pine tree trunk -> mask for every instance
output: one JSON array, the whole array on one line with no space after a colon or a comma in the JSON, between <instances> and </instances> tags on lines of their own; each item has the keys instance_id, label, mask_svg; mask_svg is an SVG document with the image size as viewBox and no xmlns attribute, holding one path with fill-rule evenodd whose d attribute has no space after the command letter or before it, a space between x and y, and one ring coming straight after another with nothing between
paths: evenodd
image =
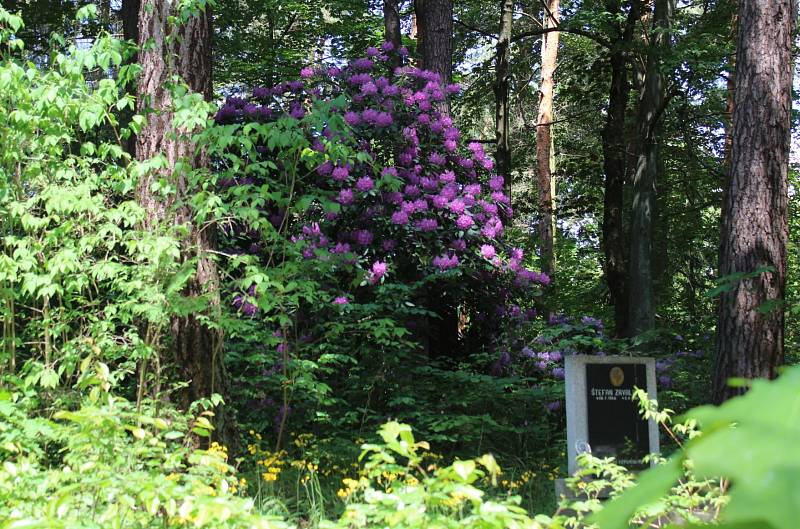
<instances>
[{"instance_id":1,"label":"pine tree trunk","mask_svg":"<svg viewBox=\"0 0 800 529\"><path fill-rule=\"evenodd\" d=\"M187 227L188 234L182 242L183 260L196 259L196 274L189 282L183 294L190 297L202 297L209 302L205 316L213 318L219 309L219 280L216 266L209 253L216 243L214 226L204 226L202 230L194 224L192 210L180 203L193 191L188 188L187 175L181 172L179 161L186 161L194 168L207 167L210 161L205 153L196 151L195 145L186 139L171 136L173 118L170 86L172 75L179 75L192 91L200 93L208 100L212 95L211 60L211 17L208 11L198 13L177 27L167 20L176 14L177 2L166 0L158 1L144 0L139 11L139 34L141 74L139 85L139 113L147 113L147 122L137 137L137 159L144 160L159 155L166 156L167 168L144 175L138 183L137 194L139 202L148 212L144 228L153 229L164 221ZM163 359L174 363L181 378L189 383L179 396L179 405L185 409L195 400L208 397L215 393L226 395L227 389L222 354L222 334L201 322L202 314L191 314L184 317L174 317L171 328L173 358ZM153 192L152 185L160 178L166 178L177 190L167 198ZM225 414L217 414L217 433L224 439L229 436L231 424L225 420Z\"/></svg>"},{"instance_id":2,"label":"pine tree trunk","mask_svg":"<svg viewBox=\"0 0 800 529\"><path fill-rule=\"evenodd\" d=\"M553 156L552 147L553 143L552 134L554 90L554 75L557 64L557 57L559 41L559 31L542 34L541 57L541 82L539 90L539 105L536 134L537 168L540 212L539 233L541 252L542 271L551 275L555 268L554 238L555 234ZM547 0L543 16L543 28L557 27L559 20L559 0Z\"/></svg>"},{"instance_id":3,"label":"pine tree trunk","mask_svg":"<svg viewBox=\"0 0 800 529\"><path fill-rule=\"evenodd\" d=\"M602 137L605 179L604 184L604 211L602 233L602 243L604 254L604 273L615 315L615 334L619 337L624 335L628 328L628 285L627 252L624 219L624 195L628 156L625 139L627 109L630 92L630 86L626 54L632 41L634 28L639 15L639 0L634 0L631 5L625 26L620 29L610 55L611 78L608 110ZM608 12L617 15L621 14L621 0L608 0L605 5Z\"/></svg>"},{"instance_id":4,"label":"pine tree trunk","mask_svg":"<svg viewBox=\"0 0 800 529\"><path fill-rule=\"evenodd\" d=\"M731 290L722 294L719 306L713 399L718 403L739 393L742 389L727 387L728 377L774 377L778 366L784 362L784 311L780 306L768 309L770 302L779 302L784 299L788 230L787 219L789 151L790 147L792 75L793 71L792 40L796 15L792 0L741 0L740 4L736 66L730 175L725 200L720 257L720 276L756 271L760 267L771 267L775 270L736 282Z\"/></svg>"},{"instance_id":5,"label":"pine tree trunk","mask_svg":"<svg viewBox=\"0 0 800 529\"><path fill-rule=\"evenodd\" d=\"M140 0L122 0L121 8L119 15L122 23L123 35L124 39L138 44L138 17L140 6ZM128 153L135 157L136 140L136 136L132 134L122 142L124 142L123 146ZM134 113L132 109L127 108L120 112L120 124L124 126L128 125ZM134 56L129 62L134 63L138 61L138 57Z\"/></svg>"},{"instance_id":6,"label":"pine tree trunk","mask_svg":"<svg viewBox=\"0 0 800 529\"><path fill-rule=\"evenodd\" d=\"M122 22L123 34L123 38L134 42L138 42L138 18L140 6L140 0L122 0L120 12L120 17Z\"/></svg>"},{"instance_id":7,"label":"pine tree trunk","mask_svg":"<svg viewBox=\"0 0 800 529\"><path fill-rule=\"evenodd\" d=\"M495 105L496 109L495 117L496 147L496 167L497 173L505 178L506 186L506 192L510 197L511 183L510 115L509 100L511 42L514 0L502 0L499 36L496 51Z\"/></svg>"},{"instance_id":8,"label":"pine tree trunk","mask_svg":"<svg viewBox=\"0 0 800 529\"><path fill-rule=\"evenodd\" d=\"M401 23L397 0L383 0L383 7L385 40L393 44L396 51L402 46ZM392 70L400 65L400 58L399 54L395 53L391 55L391 64Z\"/></svg>"},{"instance_id":9,"label":"pine tree trunk","mask_svg":"<svg viewBox=\"0 0 800 529\"><path fill-rule=\"evenodd\" d=\"M655 302L653 288L652 253L653 239L653 223L656 205L656 184L659 162L658 129L666 102L665 81L661 58L669 42L668 31L675 9L675 0L655 0L653 19L653 29L651 33L644 84L640 101L637 132L639 141L639 151L633 185L633 200L631 226L630 277L629 294L629 335L634 336L655 328Z\"/></svg>"},{"instance_id":10,"label":"pine tree trunk","mask_svg":"<svg viewBox=\"0 0 800 529\"><path fill-rule=\"evenodd\" d=\"M414 0L418 33L418 53L421 68L439 73L443 83L449 83L452 78L453 46L453 0Z\"/></svg>"}]
</instances>

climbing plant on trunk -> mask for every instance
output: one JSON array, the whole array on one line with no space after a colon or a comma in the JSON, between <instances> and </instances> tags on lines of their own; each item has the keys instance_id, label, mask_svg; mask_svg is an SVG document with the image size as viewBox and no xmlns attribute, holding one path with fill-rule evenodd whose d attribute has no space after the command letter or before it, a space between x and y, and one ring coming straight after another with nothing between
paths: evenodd
<instances>
[{"instance_id":1,"label":"climbing plant on trunk","mask_svg":"<svg viewBox=\"0 0 800 529\"><path fill-rule=\"evenodd\" d=\"M185 309L172 318L169 353L164 360L175 364L180 379L189 383L180 393L179 402L184 408L196 400L227 392L222 352L222 332L215 326L214 317L219 311L219 281L217 267L210 253L216 243L214 225L197 225L191 208L186 203L191 192L190 171L209 166L208 156L197 149L187 136L192 131L173 131L175 80L186 84L190 90L209 100L212 94L211 59L211 14L202 1L192 12L174 1L142 1L139 11L138 36L140 48L139 60L142 69L138 88L138 110L148 118L137 137L136 154L139 160L161 159L160 168L151 170L140 177L137 190L138 201L147 211L146 228L156 230L165 225L176 228L182 237L182 258L193 274L184 285ZM229 426L220 415L218 427L224 436Z\"/></svg>"}]
</instances>

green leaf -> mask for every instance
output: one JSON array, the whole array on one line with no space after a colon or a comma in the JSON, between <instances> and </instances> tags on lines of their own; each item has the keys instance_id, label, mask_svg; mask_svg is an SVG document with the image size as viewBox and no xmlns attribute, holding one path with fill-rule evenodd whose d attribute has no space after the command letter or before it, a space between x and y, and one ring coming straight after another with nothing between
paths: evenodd
<instances>
[{"instance_id":1,"label":"green leaf","mask_svg":"<svg viewBox=\"0 0 800 529\"><path fill-rule=\"evenodd\" d=\"M677 481L682 476L682 462L680 458L673 458L663 465L643 472L635 486L613 500L600 511L590 517L590 521L597 524L599 529L616 529L627 528L629 521L637 511L644 505L658 501Z\"/></svg>"},{"instance_id":2,"label":"green leaf","mask_svg":"<svg viewBox=\"0 0 800 529\"><path fill-rule=\"evenodd\" d=\"M474 461L470 460L463 461L461 460L457 460L451 465L454 471L464 482L468 482L472 476L473 472L475 471L476 465Z\"/></svg>"}]
</instances>

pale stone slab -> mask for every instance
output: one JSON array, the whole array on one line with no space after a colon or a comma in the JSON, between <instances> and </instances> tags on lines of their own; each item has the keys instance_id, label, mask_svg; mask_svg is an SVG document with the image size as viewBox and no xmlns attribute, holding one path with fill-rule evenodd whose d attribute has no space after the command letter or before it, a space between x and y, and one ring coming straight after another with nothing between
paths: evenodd
<instances>
[{"instance_id":1,"label":"pale stone slab","mask_svg":"<svg viewBox=\"0 0 800 529\"><path fill-rule=\"evenodd\" d=\"M589 445L589 421L588 414L586 364L641 364L645 367L648 398L655 400L657 398L656 385L655 358L650 358L619 356L602 356L574 355L565 357L565 384L566 396L568 468L570 475L577 470L576 456L585 451ZM651 454L659 453L659 433L658 426L654 420L648 420L648 426L649 450Z\"/></svg>"}]
</instances>

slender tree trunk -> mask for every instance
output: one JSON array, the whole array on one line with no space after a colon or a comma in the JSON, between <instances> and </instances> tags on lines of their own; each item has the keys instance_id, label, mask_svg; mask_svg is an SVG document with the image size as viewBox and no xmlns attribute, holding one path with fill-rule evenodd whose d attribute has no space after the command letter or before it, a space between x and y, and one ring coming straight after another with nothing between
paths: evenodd
<instances>
[{"instance_id":1,"label":"slender tree trunk","mask_svg":"<svg viewBox=\"0 0 800 529\"><path fill-rule=\"evenodd\" d=\"M438 73L443 83L450 83L452 78L453 46L453 0L414 0L414 9L416 17L417 39L417 53L421 68ZM440 316L437 320L428 318L430 353L432 357L443 356L455 357L458 350L458 314L456 304L451 296L431 292L427 305ZM446 114L450 113L449 102L445 100L436 106L439 111Z\"/></svg>"},{"instance_id":2,"label":"slender tree trunk","mask_svg":"<svg viewBox=\"0 0 800 529\"><path fill-rule=\"evenodd\" d=\"M554 75L557 64L557 57L559 41L559 31L542 34L541 55L541 82L539 92L539 105L536 134L537 167L540 217L539 232L541 251L542 270L548 274L552 274L555 268L554 240L555 236L554 194L554 160L552 130L554 90ZM543 18L544 29L559 26L559 0L546 0Z\"/></svg>"},{"instance_id":3,"label":"slender tree trunk","mask_svg":"<svg viewBox=\"0 0 800 529\"><path fill-rule=\"evenodd\" d=\"M401 21L399 13L398 0L383 0L383 7L385 40L392 43L396 51L402 46ZM395 53L391 55L391 64L392 70L400 65L400 58L399 54Z\"/></svg>"},{"instance_id":4,"label":"slender tree trunk","mask_svg":"<svg viewBox=\"0 0 800 529\"><path fill-rule=\"evenodd\" d=\"M624 219L624 194L628 157L625 138L627 109L631 86L628 77L628 67L626 54L632 41L634 28L639 16L639 0L634 0L631 5L624 28L620 28L610 55L611 78L608 110L602 137L605 179L604 186L604 211L602 233L602 239L605 262L604 271L615 316L615 333L617 337L625 335L628 328L628 281L627 258L628 248L626 242ZM608 12L617 15L621 14L621 0L607 0L606 7Z\"/></svg>"},{"instance_id":5,"label":"slender tree trunk","mask_svg":"<svg viewBox=\"0 0 800 529\"><path fill-rule=\"evenodd\" d=\"M631 235L629 310L629 335L633 336L652 329L655 323L655 303L653 289L652 254L653 224L656 205L656 183L659 164L658 130L666 102L665 77L662 71L662 56L669 41L668 31L675 9L675 0L655 0L651 38L648 54L644 84L640 101L637 132L640 145L634 180Z\"/></svg>"},{"instance_id":6,"label":"slender tree trunk","mask_svg":"<svg viewBox=\"0 0 800 529\"><path fill-rule=\"evenodd\" d=\"M728 187L728 180L730 173L732 157L733 137L733 124L732 120L735 103L735 79L737 40L738 16L738 0L730 0L734 7L733 13L731 17L731 38L733 42L733 53L730 59L731 64L729 70L729 74L726 83L727 86L725 132L724 143L724 157L722 171L720 179L721 188L723 192L721 203L720 230L722 230L723 220L727 215L725 208L727 203L726 194ZM721 236L720 240L722 240L722 231Z\"/></svg>"},{"instance_id":7,"label":"slender tree trunk","mask_svg":"<svg viewBox=\"0 0 800 529\"><path fill-rule=\"evenodd\" d=\"M443 83L450 83L452 76L453 48L453 0L415 0L414 4L416 16L418 33L418 53L421 68L439 73Z\"/></svg>"},{"instance_id":8,"label":"slender tree trunk","mask_svg":"<svg viewBox=\"0 0 800 529\"><path fill-rule=\"evenodd\" d=\"M500 29L496 52L495 106L496 158L497 173L505 178L506 192L510 197L511 182L510 116L509 102L511 42L514 0L501 0L501 6Z\"/></svg>"},{"instance_id":9,"label":"slender tree trunk","mask_svg":"<svg viewBox=\"0 0 800 529\"><path fill-rule=\"evenodd\" d=\"M138 44L139 41L138 36L138 20L140 5L140 0L123 0L121 6L119 15L122 23L123 35L124 39ZM135 157L136 140L136 136L132 134L124 141L123 146L128 153ZM127 126L133 114L133 110L126 108L121 112L120 121L122 125ZM133 64L138 61L138 54L130 60Z\"/></svg>"},{"instance_id":10,"label":"slender tree trunk","mask_svg":"<svg viewBox=\"0 0 800 529\"><path fill-rule=\"evenodd\" d=\"M122 0L120 15L123 31L123 38L138 43L138 18L140 6L140 0Z\"/></svg>"},{"instance_id":11,"label":"slender tree trunk","mask_svg":"<svg viewBox=\"0 0 800 529\"><path fill-rule=\"evenodd\" d=\"M755 272L759 267L771 267L775 270L736 282L731 290L722 294L718 314L717 345L713 397L717 403L739 393L741 389L727 387L728 377L776 377L776 368L784 362L784 310L767 304L784 300L788 231L787 218L789 153L790 149L792 75L793 71L792 44L796 12L792 0L742 0L740 4L736 67L730 176L725 201L720 258L720 275Z\"/></svg>"},{"instance_id":12,"label":"slender tree trunk","mask_svg":"<svg viewBox=\"0 0 800 529\"><path fill-rule=\"evenodd\" d=\"M139 10L139 34L141 74L139 85L139 112L147 114L147 122L137 137L137 156L141 161L161 154L167 159L164 171L153 171L143 176L139 182L137 192L139 202L147 211L145 228L154 229L164 221L187 227L188 234L183 242L183 259L196 261L196 273L185 288L184 295L208 301L207 315L212 318L219 309L219 280L216 265L208 253L215 245L215 226L205 226L201 229L193 223L193 212L182 203L192 191L179 162L186 161L194 168L206 167L210 163L207 155L197 149L188 139L170 134L174 129L170 86L173 75L179 75L192 91L200 93L208 100L212 96L211 59L211 17L208 11L198 13L179 26L170 22L169 18L176 15L177 2L169 0L144 0ZM195 400L208 397L215 393L226 395L227 389L222 354L222 334L202 323L202 314L190 314L171 321L173 359L182 379L189 383L179 396L179 404L185 409ZM175 188L176 193L165 197L153 191L153 184L161 178L167 179ZM217 428L219 435L227 441L232 425L225 420L226 414L217 413Z\"/></svg>"}]
</instances>

